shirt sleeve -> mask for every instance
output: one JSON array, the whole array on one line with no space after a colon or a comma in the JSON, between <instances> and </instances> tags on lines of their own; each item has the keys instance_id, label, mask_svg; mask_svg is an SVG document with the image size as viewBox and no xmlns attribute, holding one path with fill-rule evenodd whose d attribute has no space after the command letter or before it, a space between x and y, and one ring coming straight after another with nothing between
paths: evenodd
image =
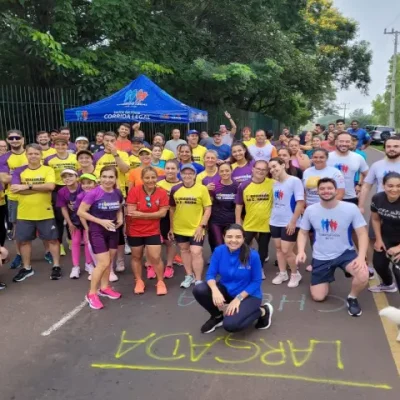
<instances>
[{"instance_id":1,"label":"shirt sleeve","mask_svg":"<svg viewBox=\"0 0 400 400\"><path fill-rule=\"evenodd\" d=\"M312 226L309 218L310 211L310 207L307 207L305 211L301 220L300 227L300 229L307 231L310 231Z\"/></svg>"},{"instance_id":2,"label":"shirt sleeve","mask_svg":"<svg viewBox=\"0 0 400 400\"><path fill-rule=\"evenodd\" d=\"M353 206L353 216L352 223L353 229L356 229L367 225L367 224L364 218L359 209L356 205L352 204Z\"/></svg>"},{"instance_id":3,"label":"shirt sleeve","mask_svg":"<svg viewBox=\"0 0 400 400\"><path fill-rule=\"evenodd\" d=\"M167 193L164 189L161 188L159 189L161 193L160 196L160 202L159 207L168 207L169 205L169 199Z\"/></svg>"},{"instance_id":4,"label":"shirt sleeve","mask_svg":"<svg viewBox=\"0 0 400 400\"><path fill-rule=\"evenodd\" d=\"M345 189L345 182L343 174L338 170L337 170L334 175L333 178L336 182L338 190L339 189Z\"/></svg>"},{"instance_id":5,"label":"shirt sleeve","mask_svg":"<svg viewBox=\"0 0 400 400\"><path fill-rule=\"evenodd\" d=\"M133 187L129 192L126 201L127 204L137 204L137 198L136 191L137 193L136 187Z\"/></svg>"},{"instance_id":6,"label":"shirt sleeve","mask_svg":"<svg viewBox=\"0 0 400 400\"><path fill-rule=\"evenodd\" d=\"M249 262L251 267L251 280L247 287L243 289L250 295L250 296L256 292L261 288L262 282L261 262L258 253L254 250L251 249L250 258Z\"/></svg>"},{"instance_id":7,"label":"shirt sleeve","mask_svg":"<svg viewBox=\"0 0 400 400\"><path fill-rule=\"evenodd\" d=\"M207 270L206 277L206 282L210 280L215 280L219 273L219 266L221 258L221 254L224 248L225 247L221 246L215 249L211 256L210 263Z\"/></svg>"},{"instance_id":8,"label":"shirt sleeve","mask_svg":"<svg viewBox=\"0 0 400 400\"><path fill-rule=\"evenodd\" d=\"M68 207L68 204L69 200L66 195L67 194L66 192L67 188L61 188L63 189L59 190L57 194L56 207Z\"/></svg>"},{"instance_id":9,"label":"shirt sleeve","mask_svg":"<svg viewBox=\"0 0 400 400\"><path fill-rule=\"evenodd\" d=\"M45 183L55 183L56 181L55 177L55 173L54 169L50 168L49 169L47 172L45 179Z\"/></svg>"},{"instance_id":10,"label":"shirt sleeve","mask_svg":"<svg viewBox=\"0 0 400 400\"><path fill-rule=\"evenodd\" d=\"M212 201L211 200L210 195L206 187L204 185L202 188L202 203L203 207L207 207L212 205Z\"/></svg>"},{"instance_id":11,"label":"shirt sleeve","mask_svg":"<svg viewBox=\"0 0 400 400\"><path fill-rule=\"evenodd\" d=\"M5 173L9 174L10 173L10 169L8 163L8 159L7 154L4 154L4 155L0 157L0 173Z\"/></svg>"},{"instance_id":12,"label":"shirt sleeve","mask_svg":"<svg viewBox=\"0 0 400 400\"><path fill-rule=\"evenodd\" d=\"M299 201L304 200L304 188L302 183L301 180L296 178L294 182L294 196L296 201Z\"/></svg>"},{"instance_id":13,"label":"shirt sleeve","mask_svg":"<svg viewBox=\"0 0 400 400\"><path fill-rule=\"evenodd\" d=\"M17 184L21 184L21 172L23 172L19 169L15 169L17 170L14 170L13 175L12 173L11 185Z\"/></svg>"},{"instance_id":14,"label":"shirt sleeve","mask_svg":"<svg viewBox=\"0 0 400 400\"><path fill-rule=\"evenodd\" d=\"M275 146L272 146L271 158L277 157L278 155L278 154L277 150Z\"/></svg>"},{"instance_id":15,"label":"shirt sleeve","mask_svg":"<svg viewBox=\"0 0 400 400\"><path fill-rule=\"evenodd\" d=\"M373 212L377 213L378 211L378 207L376 203L377 198L378 199L377 195L374 195L371 200L371 203L370 208L371 212Z\"/></svg>"},{"instance_id":16,"label":"shirt sleeve","mask_svg":"<svg viewBox=\"0 0 400 400\"><path fill-rule=\"evenodd\" d=\"M235 199L235 204L240 205L244 205L243 193L244 189L242 184L240 184L238 188L237 193Z\"/></svg>"},{"instance_id":17,"label":"shirt sleeve","mask_svg":"<svg viewBox=\"0 0 400 400\"><path fill-rule=\"evenodd\" d=\"M82 202L87 204L89 205L93 205L93 204L96 200L96 189L94 189L86 193L82 200Z\"/></svg>"},{"instance_id":18,"label":"shirt sleeve","mask_svg":"<svg viewBox=\"0 0 400 400\"><path fill-rule=\"evenodd\" d=\"M174 196L176 191L175 187L174 189L173 187L170 192L169 203L170 207L176 207L176 204Z\"/></svg>"},{"instance_id":19,"label":"shirt sleeve","mask_svg":"<svg viewBox=\"0 0 400 400\"><path fill-rule=\"evenodd\" d=\"M364 182L369 184L372 185L376 182L376 175L375 168L376 164L373 164L369 170L367 175L364 180Z\"/></svg>"}]
</instances>

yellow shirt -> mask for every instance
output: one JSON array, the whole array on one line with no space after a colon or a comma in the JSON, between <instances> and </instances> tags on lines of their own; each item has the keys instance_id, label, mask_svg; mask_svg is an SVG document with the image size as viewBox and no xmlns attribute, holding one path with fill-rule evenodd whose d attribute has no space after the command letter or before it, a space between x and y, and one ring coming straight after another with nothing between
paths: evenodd
<instances>
[{"instance_id":1,"label":"yellow shirt","mask_svg":"<svg viewBox=\"0 0 400 400\"><path fill-rule=\"evenodd\" d=\"M26 157L26 153L25 151L21 154L15 154L10 151L0 156L0 172L10 174L12 179L13 172L15 169L25 165L27 165L28 161ZM9 185L6 190L7 195L9 200L17 200L18 195L10 192Z\"/></svg>"},{"instance_id":2,"label":"yellow shirt","mask_svg":"<svg viewBox=\"0 0 400 400\"><path fill-rule=\"evenodd\" d=\"M194 162L198 163L204 166L204 156L207 150L206 148L200 145L199 144L196 148L192 148Z\"/></svg>"},{"instance_id":3,"label":"yellow shirt","mask_svg":"<svg viewBox=\"0 0 400 400\"><path fill-rule=\"evenodd\" d=\"M256 142L255 138L251 138L251 139L247 141L243 140L242 139L242 143L246 145L246 147L248 147L252 145L255 145L256 143Z\"/></svg>"},{"instance_id":4,"label":"yellow shirt","mask_svg":"<svg viewBox=\"0 0 400 400\"><path fill-rule=\"evenodd\" d=\"M117 185L120 190L125 197L126 195L126 186L127 182L126 180L125 173L122 173L117 166L115 158L111 153L107 153L103 150L97 152L93 155L95 168L94 175L99 178L101 169L105 166L115 166L118 171L118 176ZM118 151L117 152L121 160L128 165L130 165L129 155L124 151Z\"/></svg>"},{"instance_id":5,"label":"yellow shirt","mask_svg":"<svg viewBox=\"0 0 400 400\"><path fill-rule=\"evenodd\" d=\"M171 189L175 186L181 183L181 181L175 182L169 182L165 179L158 181L156 185L159 187L160 187L167 191L168 196L170 196Z\"/></svg>"},{"instance_id":6,"label":"yellow shirt","mask_svg":"<svg viewBox=\"0 0 400 400\"><path fill-rule=\"evenodd\" d=\"M176 158L175 154L171 151L165 148L164 148L162 152L160 160L164 160L165 161L171 160Z\"/></svg>"},{"instance_id":7,"label":"yellow shirt","mask_svg":"<svg viewBox=\"0 0 400 400\"><path fill-rule=\"evenodd\" d=\"M170 206L175 208L173 220L173 230L174 234L183 235L183 236L192 237L199 226L204 214L204 208L212 205L211 199L207 189L204 185L196 184L189 188L184 187L182 183L173 187L170 194Z\"/></svg>"},{"instance_id":8,"label":"yellow shirt","mask_svg":"<svg viewBox=\"0 0 400 400\"><path fill-rule=\"evenodd\" d=\"M56 182L55 180L56 185L65 185L61 177L61 172L65 169L70 169L78 171L78 163L76 159L76 155L69 152L67 157L63 159L58 157L56 153L48 157L44 161L44 165L53 168L55 174Z\"/></svg>"},{"instance_id":9,"label":"yellow shirt","mask_svg":"<svg viewBox=\"0 0 400 400\"><path fill-rule=\"evenodd\" d=\"M6 204L5 197L5 193L4 188L2 183L0 181L0 206L2 206Z\"/></svg>"},{"instance_id":10,"label":"yellow shirt","mask_svg":"<svg viewBox=\"0 0 400 400\"><path fill-rule=\"evenodd\" d=\"M50 148L46 150L42 150L42 161L46 160L44 159L46 158L57 153L57 152L54 148L50 147L48 147Z\"/></svg>"},{"instance_id":11,"label":"yellow shirt","mask_svg":"<svg viewBox=\"0 0 400 400\"><path fill-rule=\"evenodd\" d=\"M54 214L52 205L51 192L39 192L26 195L20 194L18 196L18 201L17 218L23 220L39 221L54 218ZM53 168L41 165L38 169L31 169L26 165L15 170L12 179L12 184L33 184L55 183L55 172Z\"/></svg>"},{"instance_id":12,"label":"yellow shirt","mask_svg":"<svg viewBox=\"0 0 400 400\"><path fill-rule=\"evenodd\" d=\"M261 183L255 183L251 180L240 184L236 199L236 204L243 205L246 212L243 225L244 230L250 232L270 232L269 220L270 220L273 202L273 188L274 180L267 178Z\"/></svg>"}]
</instances>

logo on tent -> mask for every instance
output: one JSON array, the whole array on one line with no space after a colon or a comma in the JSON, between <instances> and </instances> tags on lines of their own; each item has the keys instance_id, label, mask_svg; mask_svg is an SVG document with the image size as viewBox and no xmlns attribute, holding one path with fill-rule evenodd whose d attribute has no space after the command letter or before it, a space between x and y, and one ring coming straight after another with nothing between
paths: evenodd
<instances>
[{"instance_id":1,"label":"logo on tent","mask_svg":"<svg viewBox=\"0 0 400 400\"><path fill-rule=\"evenodd\" d=\"M147 105L143 103L144 101L148 96L148 92L143 90L144 89L138 89L140 90L134 89L136 90L130 90L126 92L123 105Z\"/></svg>"},{"instance_id":2,"label":"logo on tent","mask_svg":"<svg viewBox=\"0 0 400 400\"><path fill-rule=\"evenodd\" d=\"M76 116L78 121L85 121L89 118L88 117L89 114L87 110L83 110L81 111L76 111Z\"/></svg>"}]
</instances>

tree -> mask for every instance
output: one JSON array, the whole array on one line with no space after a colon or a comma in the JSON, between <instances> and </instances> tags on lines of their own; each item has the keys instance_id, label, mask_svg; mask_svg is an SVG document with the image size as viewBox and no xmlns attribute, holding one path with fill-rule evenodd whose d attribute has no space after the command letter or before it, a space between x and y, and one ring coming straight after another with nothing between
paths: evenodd
<instances>
[{"instance_id":1,"label":"tree","mask_svg":"<svg viewBox=\"0 0 400 400\"><path fill-rule=\"evenodd\" d=\"M265 113L294 126L308 120L334 90L335 82L343 89L352 84L366 93L370 79L368 71L371 60L371 53L366 42L356 42L357 24L344 16L333 6L331 0L249 0L245 1L217 0L4 0L0 5L0 67L3 72L0 83L72 87L79 89L81 99L95 100L120 88L141 73L145 73L176 97L195 105L221 105Z\"/></svg>"},{"instance_id":2,"label":"tree","mask_svg":"<svg viewBox=\"0 0 400 400\"><path fill-rule=\"evenodd\" d=\"M367 124L368 125L374 124L374 116L371 114L365 114L364 110L362 109L356 109L351 113L350 114L348 119L349 121L353 120L357 120L358 121L360 126L364 128Z\"/></svg>"},{"instance_id":3,"label":"tree","mask_svg":"<svg viewBox=\"0 0 400 400\"><path fill-rule=\"evenodd\" d=\"M382 125L387 125L389 120L390 108L391 86L391 82L393 62L393 56L389 62L389 73L387 78L387 82L386 89L383 95L378 94L372 102L373 114L375 123ZM396 85L395 100L395 128L400 131L400 55L397 55Z\"/></svg>"}]
</instances>

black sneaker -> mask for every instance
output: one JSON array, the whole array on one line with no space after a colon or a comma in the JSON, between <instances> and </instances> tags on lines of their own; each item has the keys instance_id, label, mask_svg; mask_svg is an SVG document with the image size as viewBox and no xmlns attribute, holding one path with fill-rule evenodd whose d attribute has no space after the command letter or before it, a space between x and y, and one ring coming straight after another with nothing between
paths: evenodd
<instances>
[{"instance_id":1,"label":"black sneaker","mask_svg":"<svg viewBox=\"0 0 400 400\"><path fill-rule=\"evenodd\" d=\"M357 298L352 298L348 297L347 300L348 312L350 316L352 316L356 317L361 316L362 312L361 308L358 302Z\"/></svg>"},{"instance_id":2,"label":"black sneaker","mask_svg":"<svg viewBox=\"0 0 400 400\"><path fill-rule=\"evenodd\" d=\"M62 267L56 266L52 268L52 270L50 278L52 280L58 280L62 277L62 273L61 268Z\"/></svg>"},{"instance_id":3,"label":"black sneaker","mask_svg":"<svg viewBox=\"0 0 400 400\"><path fill-rule=\"evenodd\" d=\"M18 273L13 279L14 282L20 282L25 280L25 279L34 275L34 271L32 268L28 270L29 269L22 268Z\"/></svg>"},{"instance_id":4,"label":"black sneaker","mask_svg":"<svg viewBox=\"0 0 400 400\"><path fill-rule=\"evenodd\" d=\"M275 260L274 262L274 266L277 267L278 267L278 260Z\"/></svg>"},{"instance_id":5,"label":"black sneaker","mask_svg":"<svg viewBox=\"0 0 400 400\"><path fill-rule=\"evenodd\" d=\"M265 315L260 317L259 318L255 326L256 329L267 329L271 326L272 320L273 311L273 307L270 303L266 303L261 307L265 309Z\"/></svg>"},{"instance_id":6,"label":"black sneaker","mask_svg":"<svg viewBox=\"0 0 400 400\"><path fill-rule=\"evenodd\" d=\"M4 283L0 282L0 290L6 289L7 285Z\"/></svg>"},{"instance_id":7,"label":"black sneaker","mask_svg":"<svg viewBox=\"0 0 400 400\"><path fill-rule=\"evenodd\" d=\"M222 326L223 324L223 316L221 315L217 317L211 317L201 328L201 332L204 333L210 333L214 331L215 331L215 329Z\"/></svg>"}]
</instances>

